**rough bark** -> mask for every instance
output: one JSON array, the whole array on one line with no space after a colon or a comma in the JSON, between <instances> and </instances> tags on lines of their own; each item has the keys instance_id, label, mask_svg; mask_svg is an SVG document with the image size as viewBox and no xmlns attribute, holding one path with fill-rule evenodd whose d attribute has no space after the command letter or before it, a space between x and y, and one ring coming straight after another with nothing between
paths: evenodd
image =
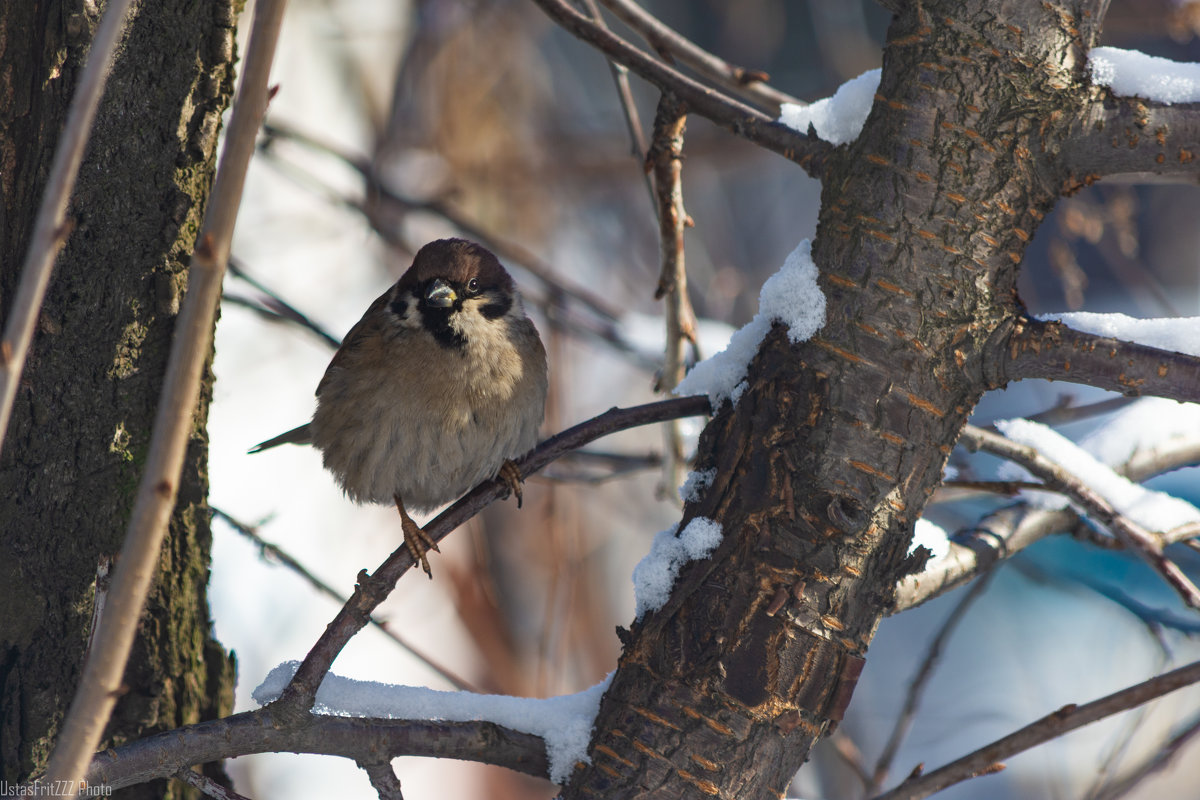
<instances>
[{"instance_id":1,"label":"rough bark","mask_svg":"<svg viewBox=\"0 0 1200 800\"><path fill-rule=\"evenodd\" d=\"M576 768L564 798L779 797L815 742L839 720L897 580L921 564L906 555L909 531L937 483L960 428L983 392L998 385L1009 336L1023 315L1014 287L1025 245L1068 182L1069 172L1056 161L1059 144L1088 100L1083 60L1097 33L1102 3L974 2L902 3L889 31L881 84L863 134L826 160L820 218L813 253L828 302L828 323L811 341L792 346L777 325L749 369L749 385L736 407L723 406L702 438L698 468L716 468L718 477L702 498L684 509L684 522L701 515L721 523L726 539L712 558L685 567L667 606L632 626L613 685L602 703L590 751L592 764Z\"/></svg>"},{"instance_id":2,"label":"rough bark","mask_svg":"<svg viewBox=\"0 0 1200 800\"><path fill-rule=\"evenodd\" d=\"M97 120L69 213L74 228L57 265L21 386L0 465L0 689L0 780L24 780L43 767L81 671L95 604L98 568L120 548L145 452L186 271L214 167L220 116L232 94L236 2L200 3L168 0L136 5ZM107 735L110 744L230 712L233 661L211 637L205 592L210 544L204 427L212 377L199 406L178 503L127 675L128 692L118 703ZM10 302L61 124L98 17L93 3L4 3L0 19L0 300ZM136 796L163 797L169 789L162 784L139 787Z\"/></svg>"}]
</instances>

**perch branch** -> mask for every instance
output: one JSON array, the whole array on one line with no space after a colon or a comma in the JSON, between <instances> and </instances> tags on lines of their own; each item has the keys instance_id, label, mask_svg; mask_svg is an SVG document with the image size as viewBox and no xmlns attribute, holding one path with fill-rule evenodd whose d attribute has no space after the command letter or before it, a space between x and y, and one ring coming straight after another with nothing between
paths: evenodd
<instances>
[{"instance_id":1,"label":"perch branch","mask_svg":"<svg viewBox=\"0 0 1200 800\"><path fill-rule=\"evenodd\" d=\"M272 704L280 719L303 719L313 705L317 690L335 658L351 637L364 627L369 616L391 591L398 580L413 564L407 546L401 545L373 574L361 573L354 593L309 652L279 699ZM561 456L603 436L617 431L685 416L694 416L708 413L710 408L707 396L693 396L656 402L626 409L615 408L552 437L515 462L522 475L530 476ZM439 541L507 491L504 481L489 480L482 483L423 527L425 531L434 541Z\"/></svg>"},{"instance_id":2,"label":"perch branch","mask_svg":"<svg viewBox=\"0 0 1200 800\"><path fill-rule=\"evenodd\" d=\"M1200 681L1200 661L1185 666L1081 706L1070 704L1015 732L930 773L907 780L892 790L878 796L874 800L919 800L963 780L1003 769L1002 760L1103 718L1119 713Z\"/></svg>"},{"instance_id":3,"label":"perch branch","mask_svg":"<svg viewBox=\"0 0 1200 800\"><path fill-rule=\"evenodd\" d=\"M265 0L256 6L242 80L210 199L189 272L189 285L176 327L150 445L124 543L114 571L107 605L78 689L49 762L46 779L51 785L76 787L98 745L119 692L128 655L160 554L161 545L176 497L187 440L191 434L203 367L211 352L213 324L246 171L268 100L267 80L284 8L285 0Z\"/></svg>"},{"instance_id":4,"label":"perch branch","mask_svg":"<svg viewBox=\"0 0 1200 800\"><path fill-rule=\"evenodd\" d=\"M89 51L53 160L19 282L0 344L0 447L2 447L23 369L56 258L70 231L66 218L66 211L101 97L110 71L117 43L125 27L131 0L114 0L106 6Z\"/></svg>"},{"instance_id":5,"label":"perch branch","mask_svg":"<svg viewBox=\"0 0 1200 800\"><path fill-rule=\"evenodd\" d=\"M688 108L740 136L795 162L813 177L819 178L823 172L825 159L833 152L834 146L822 140L806 136L754 109L691 79L595 24L591 19L572 8L563 0L533 0L550 18L574 36L593 46L607 57L622 64L663 91L675 94Z\"/></svg>"}]
</instances>

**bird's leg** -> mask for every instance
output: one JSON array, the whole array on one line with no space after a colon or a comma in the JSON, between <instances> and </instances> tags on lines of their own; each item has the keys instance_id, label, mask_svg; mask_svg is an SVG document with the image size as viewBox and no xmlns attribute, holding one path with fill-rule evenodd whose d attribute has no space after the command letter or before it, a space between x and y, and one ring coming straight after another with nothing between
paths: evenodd
<instances>
[{"instance_id":1,"label":"bird's leg","mask_svg":"<svg viewBox=\"0 0 1200 800\"><path fill-rule=\"evenodd\" d=\"M522 494L522 483L524 479L519 469L513 461L506 459L501 466L496 477L507 486L511 494L515 496L517 500L517 507L521 508L523 495Z\"/></svg>"},{"instance_id":2,"label":"bird's leg","mask_svg":"<svg viewBox=\"0 0 1200 800\"><path fill-rule=\"evenodd\" d=\"M432 573L426 554L429 549L440 553L438 545L409 515L406 510L401 497L397 494L394 499L402 521L402 529L406 546L412 556L414 563L419 563L428 577L432 580Z\"/></svg>"}]
</instances>

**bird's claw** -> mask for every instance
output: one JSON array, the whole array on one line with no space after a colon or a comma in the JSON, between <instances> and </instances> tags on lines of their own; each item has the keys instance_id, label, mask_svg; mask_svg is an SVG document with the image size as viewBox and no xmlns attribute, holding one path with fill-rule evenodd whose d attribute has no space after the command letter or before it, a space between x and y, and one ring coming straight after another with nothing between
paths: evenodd
<instances>
[{"instance_id":1,"label":"bird's claw","mask_svg":"<svg viewBox=\"0 0 1200 800\"><path fill-rule=\"evenodd\" d=\"M400 498L396 496L396 504L402 519L402 530L406 546L415 563L419 563L427 576L432 580L432 572L426 554L430 550L440 552L438 545L408 514Z\"/></svg>"},{"instance_id":2,"label":"bird's claw","mask_svg":"<svg viewBox=\"0 0 1200 800\"><path fill-rule=\"evenodd\" d=\"M501 466L496 477L505 484L509 490L510 494L516 497L517 501L517 507L521 509L523 497L522 484L524 479L519 469L513 461L506 459Z\"/></svg>"}]
</instances>

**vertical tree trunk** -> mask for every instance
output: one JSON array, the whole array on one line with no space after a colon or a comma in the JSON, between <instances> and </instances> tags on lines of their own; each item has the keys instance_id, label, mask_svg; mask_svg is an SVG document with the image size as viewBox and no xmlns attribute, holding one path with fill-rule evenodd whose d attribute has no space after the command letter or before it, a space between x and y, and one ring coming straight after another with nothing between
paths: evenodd
<instances>
[{"instance_id":1,"label":"vertical tree trunk","mask_svg":"<svg viewBox=\"0 0 1200 800\"><path fill-rule=\"evenodd\" d=\"M1075 4L928 1L897 4L872 113L858 139L831 155L824 176L818 231L811 250L827 302L827 323L811 340L793 346L777 324L753 360L737 407L723 406L702 437L696 468L717 470L713 485L684 511L683 524L701 515L721 523L725 538L713 557L685 566L667 605L636 623L627 635L619 670L601 706L590 750L592 762L574 772L563 798L778 798L815 743L841 718L880 618L892 601L896 581L921 563L906 555L909 533L935 486L961 427L982 393L998 383L995 366L1022 308L1015 292L1017 269L1027 243L1069 178L1052 158L1086 97L1083 56L1095 40L1101 16Z\"/></svg>"},{"instance_id":2,"label":"vertical tree trunk","mask_svg":"<svg viewBox=\"0 0 1200 800\"><path fill-rule=\"evenodd\" d=\"M218 127L233 90L234 26L240 2L136 2L96 123L69 212L73 230L57 265L18 395L0 466L0 780L25 780L44 766L81 672L96 605L98 576L119 550L142 466L191 251L214 169ZM232 705L233 661L211 637L206 595L210 543L204 426L211 389L210 375L198 409L178 502L126 678L128 690L116 708L107 736L110 743L227 713ZM36 1L0 5L0 306L7 315L54 149L98 16L93 3ZM138 796L160 797L169 791L160 784L136 789Z\"/></svg>"}]
</instances>

